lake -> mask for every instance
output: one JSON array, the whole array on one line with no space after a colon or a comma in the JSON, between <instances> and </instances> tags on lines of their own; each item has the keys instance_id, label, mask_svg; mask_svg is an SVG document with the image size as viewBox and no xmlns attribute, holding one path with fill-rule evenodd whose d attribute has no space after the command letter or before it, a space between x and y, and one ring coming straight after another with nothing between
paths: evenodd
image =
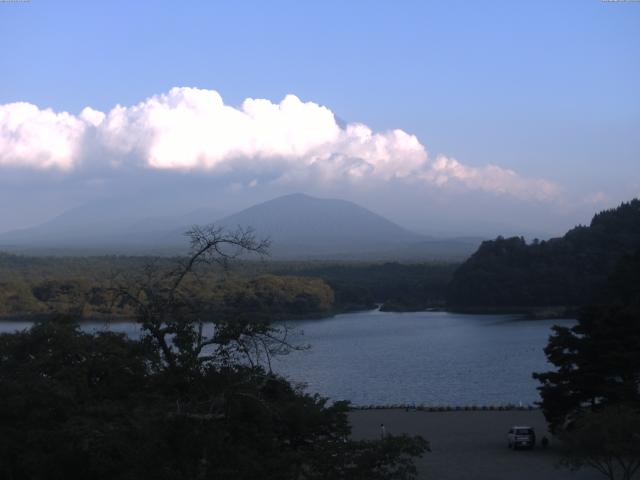
<instances>
[{"instance_id":1,"label":"lake","mask_svg":"<svg viewBox=\"0 0 640 480\"><path fill-rule=\"evenodd\" d=\"M573 320L524 320L516 316L502 315L476 315L435 312L400 313L368 311L338 315L327 319L292 321L286 324L294 330L293 343L311 345L308 350L294 352L274 359L273 369L295 382L305 382L310 392L319 393L334 400L348 399L357 405L413 404L462 406L471 405L532 404L538 400L537 383L531 377L532 372L550 369L543 352L553 324L572 325ZM135 336L139 330L134 323L111 323L108 328ZM14 331L28 326L23 322L0 322L0 331ZM89 331L106 328L104 323L86 323L82 328Z\"/></svg>"},{"instance_id":2,"label":"lake","mask_svg":"<svg viewBox=\"0 0 640 480\"><path fill-rule=\"evenodd\" d=\"M507 315L473 315L437 312L396 313L372 311L338 315L329 319L289 322L292 326L305 332L296 339L312 346L309 350L290 354L274 360L274 368L292 380L306 382L309 390L336 399L350 399L355 405L414 404L463 406L468 405L531 404L539 399L536 388L538 384L530 375L535 371L544 371L550 368L543 351L554 324L573 325L573 320L527 320Z\"/></svg>"}]
</instances>

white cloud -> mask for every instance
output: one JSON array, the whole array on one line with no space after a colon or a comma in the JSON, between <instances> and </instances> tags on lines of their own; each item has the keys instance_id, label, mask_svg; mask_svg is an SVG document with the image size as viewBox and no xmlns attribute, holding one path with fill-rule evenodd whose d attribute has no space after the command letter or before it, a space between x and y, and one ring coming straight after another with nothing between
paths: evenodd
<instances>
[{"instance_id":1,"label":"white cloud","mask_svg":"<svg viewBox=\"0 0 640 480\"><path fill-rule=\"evenodd\" d=\"M66 170L72 168L77 159L79 144L85 132L86 122L66 112L56 113L49 109L41 110L34 105L23 102L0 105L0 166L20 167L24 166L48 169L55 168Z\"/></svg>"},{"instance_id":2,"label":"white cloud","mask_svg":"<svg viewBox=\"0 0 640 480\"><path fill-rule=\"evenodd\" d=\"M596 206L603 206L612 202L608 195L601 191L598 191L583 197L582 201L584 204Z\"/></svg>"},{"instance_id":3,"label":"white cloud","mask_svg":"<svg viewBox=\"0 0 640 480\"><path fill-rule=\"evenodd\" d=\"M435 161L431 163L428 169L421 174L421 178L442 186L452 182L459 182L468 188L474 190L482 190L508 194L521 198L531 198L541 200L557 197L560 188L554 183L543 179L524 178L512 170L503 168L493 165L478 167L465 166L454 159L443 156L438 156Z\"/></svg>"},{"instance_id":4,"label":"white cloud","mask_svg":"<svg viewBox=\"0 0 640 480\"><path fill-rule=\"evenodd\" d=\"M80 114L80 118L89 124L95 127L99 126L103 122L105 117L104 113L93 109L90 107L85 107Z\"/></svg>"},{"instance_id":5,"label":"white cloud","mask_svg":"<svg viewBox=\"0 0 640 480\"><path fill-rule=\"evenodd\" d=\"M520 198L549 199L558 194L558 186L546 180L525 178L513 171L496 166L471 167L442 155L431 161L425 148L416 137L401 130L375 132L365 125L356 123L340 126L330 109L312 102L304 102L290 94L278 104L264 99L246 99L239 108L226 105L216 91L191 88L173 88L168 93L151 97L134 106L117 106L105 113L87 107L77 117L64 112L58 113L26 103L17 103L0 106L0 165L68 170L97 161L86 152L101 152L107 164L114 166L128 163L150 169L207 172L219 176L230 175L230 184L244 176L243 183L253 186L263 182L262 175L276 182L331 182L344 181L374 184L391 180L444 188L453 187L512 195Z\"/></svg>"}]
</instances>

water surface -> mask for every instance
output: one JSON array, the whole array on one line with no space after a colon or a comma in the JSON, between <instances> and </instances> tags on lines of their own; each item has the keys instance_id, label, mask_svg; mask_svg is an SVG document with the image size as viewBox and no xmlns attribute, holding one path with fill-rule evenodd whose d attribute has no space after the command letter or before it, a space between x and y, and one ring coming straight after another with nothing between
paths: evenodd
<instances>
[{"instance_id":1,"label":"water surface","mask_svg":"<svg viewBox=\"0 0 640 480\"><path fill-rule=\"evenodd\" d=\"M507 315L475 315L440 312L401 313L370 311L338 315L330 318L287 322L294 332L292 343L311 345L308 350L294 352L273 359L273 369L295 382L307 383L309 392L319 393L334 400L347 399L358 405L413 404L442 405L469 405L532 404L538 400L537 382L532 379L531 372L550 369L543 352L553 324L571 325L572 320L527 320ZM139 333L139 326L132 322L105 323L101 322L87 322L81 327L86 331L98 331L106 328L136 337ZM0 332L15 331L30 326L24 322L0 322Z\"/></svg>"},{"instance_id":2,"label":"water surface","mask_svg":"<svg viewBox=\"0 0 640 480\"><path fill-rule=\"evenodd\" d=\"M436 312L398 313L373 311L339 315L328 319L291 322L291 326L304 331L294 339L312 345L309 350L290 354L274 360L274 368L292 380L307 383L309 391L320 393L333 399L349 399L355 404L429 404L466 405L531 404L538 400L537 383L530 375L535 371L544 371L550 369L543 352L553 324L571 325L573 320L528 320L506 315L473 315Z\"/></svg>"}]
</instances>

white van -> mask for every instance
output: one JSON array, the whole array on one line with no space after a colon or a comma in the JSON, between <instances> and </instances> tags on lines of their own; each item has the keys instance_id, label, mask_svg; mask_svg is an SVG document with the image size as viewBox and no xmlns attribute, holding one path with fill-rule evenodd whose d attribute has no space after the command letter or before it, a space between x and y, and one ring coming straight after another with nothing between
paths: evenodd
<instances>
[{"instance_id":1,"label":"white van","mask_svg":"<svg viewBox=\"0 0 640 480\"><path fill-rule=\"evenodd\" d=\"M529 448L534 448L536 440L535 433L534 429L529 426L513 426L508 433L508 448L516 449L520 447Z\"/></svg>"}]
</instances>

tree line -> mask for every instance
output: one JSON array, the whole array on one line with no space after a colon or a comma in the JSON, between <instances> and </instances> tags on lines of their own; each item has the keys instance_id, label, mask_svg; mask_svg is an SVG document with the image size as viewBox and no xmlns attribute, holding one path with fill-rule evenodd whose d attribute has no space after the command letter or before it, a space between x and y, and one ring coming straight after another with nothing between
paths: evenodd
<instances>
[{"instance_id":1,"label":"tree line","mask_svg":"<svg viewBox=\"0 0 640 480\"><path fill-rule=\"evenodd\" d=\"M200 273L196 290L220 312L248 311L275 319L314 316L375 308L378 304L386 311L407 311L444 306L447 286L458 264L450 263L396 263L262 262L237 260L231 273L216 265L209 266ZM126 316L132 313L113 300L109 289L116 279L146 269L151 265L157 269L169 269L180 259L161 257L30 257L0 253L0 315L11 316L45 315L53 312L79 314L86 318L108 315Z\"/></svg>"},{"instance_id":2,"label":"tree line","mask_svg":"<svg viewBox=\"0 0 640 480\"><path fill-rule=\"evenodd\" d=\"M583 308L574 327L555 326L545 350L546 356L555 369L547 372L538 372L533 375L540 383L541 407L551 429L565 444L567 451L564 464L574 469L587 466L595 469L611 480L619 479L631 480L640 469L640 248L636 253L623 256L609 277L607 285L601 293L599 302Z\"/></svg>"},{"instance_id":3,"label":"tree line","mask_svg":"<svg viewBox=\"0 0 640 480\"><path fill-rule=\"evenodd\" d=\"M193 290L203 302L208 302L218 315L227 316L241 312L257 315L267 316L271 319L279 319L309 315L323 315L333 310L334 296L332 289L321 279L287 276L262 275L254 278L232 277L223 280L211 278L191 280ZM113 285L115 281L94 282L80 278L27 281L0 282L0 315L11 316L43 316L62 313L76 315L85 319L101 317L131 317L133 313L130 306L114 295Z\"/></svg>"},{"instance_id":4,"label":"tree line","mask_svg":"<svg viewBox=\"0 0 640 480\"><path fill-rule=\"evenodd\" d=\"M449 307L487 307L492 308L566 306L583 306L596 301L603 300L608 276L621 257L640 249L640 200L634 199L613 209L602 211L594 216L589 226L578 226L566 233L563 237L528 243L522 237L504 238L483 242L477 251L456 270L448 287L447 300Z\"/></svg>"},{"instance_id":5,"label":"tree line","mask_svg":"<svg viewBox=\"0 0 640 480\"><path fill-rule=\"evenodd\" d=\"M329 403L326 398L308 394L271 371L270 357L299 347L288 343L286 329L274 325L260 315L217 315L196 291L201 273L214 263L224 264L235 256L227 250L265 253L267 246L245 230L231 233L212 228L191 231L191 254L169 269L145 268L111 285L110 293L131 310L143 333L139 341L111 332L90 334L80 331L73 317L61 316L18 333L0 335L0 477L15 480L59 480L82 476L95 479L290 479L294 480L365 479L412 479L417 475L414 459L429 450L424 438L388 435L377 441L351 440L346 402Z\"/></svg>"}]
</instances>

